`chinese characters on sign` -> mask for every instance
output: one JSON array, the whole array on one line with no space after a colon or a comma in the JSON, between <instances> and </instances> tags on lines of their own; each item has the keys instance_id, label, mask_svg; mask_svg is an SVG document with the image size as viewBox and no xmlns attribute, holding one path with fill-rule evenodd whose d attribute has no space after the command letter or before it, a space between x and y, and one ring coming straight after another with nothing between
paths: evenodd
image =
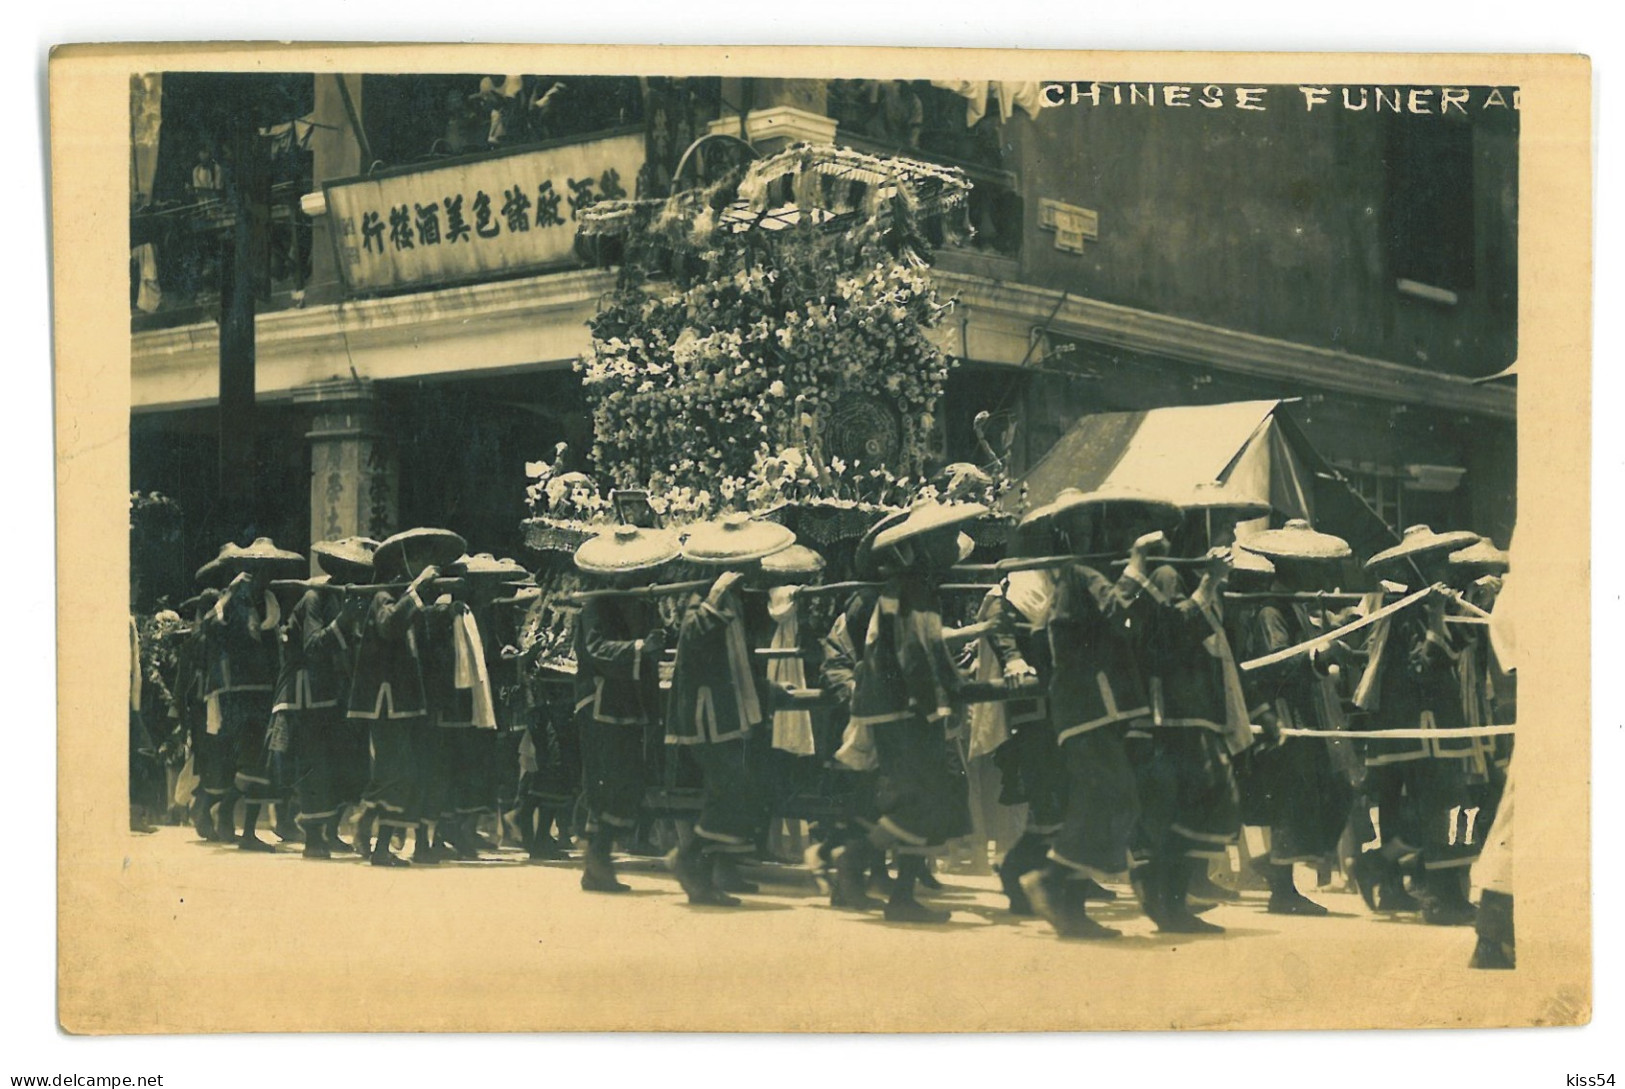
<instances>
[{"instance_id":1,"label":"chinese characters on sign","mask_svg":"<svg viewBox=\"0 0 1625 1089\"><path fill-rule=\"evenodd\" d=\"M470 280L485 275L544 268L571 258L579 213L598 200L624 198L643 161L644 141L637 133L438 167L385 178L342 182L326 187L339 266L350 291L365 291Z\"/></svg>"}]
</instances>

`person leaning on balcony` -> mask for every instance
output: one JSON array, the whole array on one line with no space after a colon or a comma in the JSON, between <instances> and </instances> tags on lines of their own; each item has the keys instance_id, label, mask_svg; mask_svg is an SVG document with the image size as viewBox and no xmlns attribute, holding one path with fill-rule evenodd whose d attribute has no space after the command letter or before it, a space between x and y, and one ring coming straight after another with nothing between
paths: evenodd
<instances>
[{"instance_id":1,"label":"person leaning on balcony","mask_svg":"<svg viewBox=\"0 0 1625 1089\"><path fill-rule=\"evenodd\" d=\"M196 162L193 167L190 176L189 188L196 199L211 199L219 197L223 186L221 165L215 160L212 150L207 147L200 147L197 153Z\"/></svg>"}]
</instances>

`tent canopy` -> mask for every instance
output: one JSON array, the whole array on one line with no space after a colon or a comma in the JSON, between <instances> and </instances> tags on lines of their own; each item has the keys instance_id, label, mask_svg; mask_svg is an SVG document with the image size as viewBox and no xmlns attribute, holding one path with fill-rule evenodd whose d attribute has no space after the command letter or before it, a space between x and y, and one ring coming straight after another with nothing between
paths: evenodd
<instances>
[{"instance_id":1,"label":"tent canopy","mask_svg":"<svg viewBox=\"0 0 1625 1089\"><path fill-rule=\"evenodd\" d=\"M1268 501L1273 509L1270 523L1278 525L1291 518L1307 518L1317 529L1344 537L1362 558L1398 542L1395 534L1314 449L1281 400L1263 400L1081 416L1022 480L1031 506L1047 503L1066 486L1092 490L1108 482L1166 496L1188 495L1198 485L1243 499Z\"/></svg>"}]
</instances>

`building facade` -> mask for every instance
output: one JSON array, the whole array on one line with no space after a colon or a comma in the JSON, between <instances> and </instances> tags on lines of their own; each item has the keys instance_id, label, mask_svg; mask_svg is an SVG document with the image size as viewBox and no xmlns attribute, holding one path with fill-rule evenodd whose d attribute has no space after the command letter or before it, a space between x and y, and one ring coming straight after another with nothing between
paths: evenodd
<instances>
[{"instance_id":1,"label":"building facade","mask_svg":"<svg viewBox=\"0 0 1625 1089\"><path fill-rule=\"evenodd\" d=\"M225 538L268 534L295 548L328 537L438 523L463 533L475 549L519 553L525 461L591 445L575 361L588 347L587 323L615 279L574 236L575 214L599 196L662 195L715 167L739 139L767 152L796 141L831 142L961 166L973 183L966 240L939 248L933 264L943 292L959 300L940 343L955 358L940 441L942 460L981 460L974 419L982 412L1017 473L1034 463L1080 414L1289 396L1304 433L1390 523L1474 528L1505 546L1515 517L1515 393L1508 382L1483 382L1517 360L1517 115L1514 89L1226 87L837 80L315 75L254 84L239 76L168 74L137 92L131 116L158 119L134 143L132 489L173 495L186 515L181 544L148 582L173 593ZM222 299L240 213L254 219L253 412L220 416ZM253 501L246 516L228 501L241 478L212 468L239 426L253 434ZM257 180L258 203L239 213L229 190L243 176ZM242 142L242 115L253 106L254 140Z\"/></svg>"}]
</instances>

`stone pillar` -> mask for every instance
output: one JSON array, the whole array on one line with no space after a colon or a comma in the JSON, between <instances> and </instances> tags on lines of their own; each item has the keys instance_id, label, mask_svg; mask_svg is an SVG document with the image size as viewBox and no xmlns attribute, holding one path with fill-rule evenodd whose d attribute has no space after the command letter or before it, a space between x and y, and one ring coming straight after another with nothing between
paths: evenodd
<instances>
[{"instance_id":1,"label":"stone pillar","mask_svg":"<svg viewBox=\"0 0 1625 1089\"><path fill-rule=\"evenodd\" d=\"M369 380L340 379L295 389L294 402L311 407L312 429L307 433L311 454L311 531L312 541L362 535L380 540L397 530L398 461L383 418L383 409Z\"/></svg>"}]
</instances>

